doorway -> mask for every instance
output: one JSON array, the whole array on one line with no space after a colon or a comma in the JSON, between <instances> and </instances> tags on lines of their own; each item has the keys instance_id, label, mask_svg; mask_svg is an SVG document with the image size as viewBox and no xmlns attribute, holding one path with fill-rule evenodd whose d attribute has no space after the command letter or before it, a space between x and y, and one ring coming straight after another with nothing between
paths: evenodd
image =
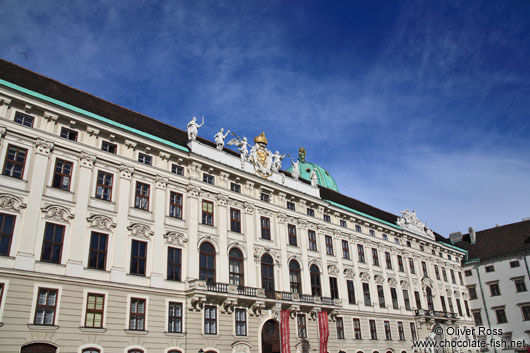
<instances>
[{"instance_id":1,"label":"doorway","mask_svg":"<svg viewBox=\"0 0 530 353\"><path fill-rule=\"evenodd\" d=\"M280 345L280 339L279 326L278 321L272 319L269 320L263 325L261 334L262 340L262 353L280 353L281 348Z\"/></svg>"}]
</instances>

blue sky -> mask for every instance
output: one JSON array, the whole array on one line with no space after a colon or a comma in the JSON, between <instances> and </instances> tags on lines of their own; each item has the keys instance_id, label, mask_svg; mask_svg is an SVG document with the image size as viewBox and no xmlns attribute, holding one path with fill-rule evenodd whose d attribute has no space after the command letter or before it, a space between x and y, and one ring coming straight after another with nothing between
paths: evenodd
<instances>
[{"instance_id":1,"label":"blue sky","mask_svg":"<svg viewBox=\"0 0 530 353\"><path fill-rule=\"evenodd\" d=\"M341 192L396 214L405 208L415 209L419 218L441 234L466 230L470 226L479 229L515 222L530 215L530 0L474 1L181 1L0 1L0 8L10 14L0 21L0 45L3 58L126 107L183 128L193 115L205 115L206 123L199 134L211 139L220 126L251 138L265 130L271 149L296 155L298 147L305 146L308 160L323 165L335 177Z\"/></svg>"}]
</instances>

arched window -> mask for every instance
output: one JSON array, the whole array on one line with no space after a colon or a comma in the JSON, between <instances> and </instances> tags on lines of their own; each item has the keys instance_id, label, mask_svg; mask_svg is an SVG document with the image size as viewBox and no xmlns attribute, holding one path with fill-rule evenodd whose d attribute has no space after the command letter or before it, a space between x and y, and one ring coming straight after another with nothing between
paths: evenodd
<instances>
[{"instance_id":1,"label":"arched window","mask_svg":"<svg viewBox=\"0 0 530 353\"><path fill-rule=\"evenodd\" d=\"M318 267L314 264L310 267L311 288L312 294L314 296L321 296L322 294L320 280L320 271Z\"/></svg>"},{"instance_id":2,"label":"arched window","mask_svg":"<svg viewBox=\"0 0 530 353\"><path fill-rule=\"evenodd\" d=\"M203 242L200 247L200 270L199 279L204 280L208 282L215 282L216 278L215 261L215 249L211 243L207 242Z\"/></svg>"},{"instance_id":3,"label":"arched window","mask_svg":"<svg viewBox=\"0 0 530 353\"><path fill-rule=\"evenodd\" d=\"M428 287L426 288L426 292L428 308L430 311L434 311L434 307L433 300L432 291L430 287Z\"/></svg>"},{"instance_id":4,"label":"arched window","mask_svg":"<svg viewBox=\"0 0 530 353\"><path fill-rule=\"evenodd\" d=\"M86 348L82 350L82 353L100 353L100 350L95 348Z\"/></svg>"},{"instance_id":5,"label":"arched window","mask_svg":"<svg viewBox=\"0 0 530 353\"><path fill-rule=\"evenodd\" d=\"M244 286L243 265L243 256L240 250L236 248L232 248L229 253L229 280L230 284L241 286Z\"/></svg>"},{"instance_id":6,"label":"arched window","mask_svg":"<svg viewBox=\"0 0 530 353\"><path fill-rule=\"evenodd\" d=\"M265 291L266 296L270 298L274 296L274 265L273 260L270 255L264 254L261 259L261 267L262 283L262 287Z\"/></svg>"},{"instance_id":7,"label":"arched window","mask_svg":"<svg viewBox=\"0 0 530 353\"><path fill-rule=\"evenodd\" d=\"M144 353L144 351L140 349L132 349L128 350L128 353Z\"/></svg>"},{"instance_id":8,"label":"arched window","mask_svg":"<svg viewBox=\"0 0 530 353\"><path fill-rule=\"evenodd\" d=\"M34 344L29 344L22 347L21 352L22 353L56 353L57 350L55 346L49 344L43 343L32 343Z\"/></svg>"},{"instance_id":9,"label":"arched window","mask_svg":"<svg viewBox=\"0 0 530 353\"><path fill-rule=\"evenodd\" d=\"M171 350L166 353L183 353L179 350Z\"/></svg>"},{"instance_id":10,"label":"arched window","mask_svg":"<svg viewBox=\"0 0 530 353\"><path fill-rule=\"evenodd\" d=\"M291 260L289 264L289 269L290 287L291 293L294 293L301 294L301 288L300 271L300 267L299 263L295 260Z\"/></svg>"}]
</instances>

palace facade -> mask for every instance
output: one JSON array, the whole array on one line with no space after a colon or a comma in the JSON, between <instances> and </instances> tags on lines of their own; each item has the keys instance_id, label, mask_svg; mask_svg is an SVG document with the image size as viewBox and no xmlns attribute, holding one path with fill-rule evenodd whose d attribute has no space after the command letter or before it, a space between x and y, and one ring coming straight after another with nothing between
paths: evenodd
<instances>
[{"instance_id":1,"label":"palace facade","mask_svg":"<svg viewBox=\"0 0 530 353\"><path fill-rule=\"evenodd\" d=\"M290 344L291 352L312 352L320 349L316 318L319 312L326 311L329 322L328 352L413 352L412 341L425 339L435 326L474 326L460 262L467 253L426 227L410 210L398 217L340 193L332 175L321 166L306 161L305 149L287 172L280 169L281 158L269 152L265 134L248 139L249 152L239 138L231 142L239 147L239 153L201 137L200 125L196 127L199 137L108 102L5 61L0 61L0 270L0 352L144 353L209 352L279 352L278 310L289 310Z\"/></svg>"}]
</instances>

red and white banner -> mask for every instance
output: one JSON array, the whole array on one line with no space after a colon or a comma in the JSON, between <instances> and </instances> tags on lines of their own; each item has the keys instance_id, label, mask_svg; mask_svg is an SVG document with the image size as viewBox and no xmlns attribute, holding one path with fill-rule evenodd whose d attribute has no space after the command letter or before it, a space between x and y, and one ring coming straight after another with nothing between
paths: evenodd
<instances>
[{"instance_id":1,"label":"red and white banner","mask_svg":"<svg viewBox=\"0 0 530 353\"><path fill-rule=\"evenodd\" d=\"M319 345L320 343L320 353L327 353L327 346L329 335L329 325L327 316L327 312L321 311L318 314L319 339L320 340Z\"/></svg>"},{"instance_id":2,"label":"red and white banner","mask_svg":"<svg viewBox=\"0 0 530 353\"><path fill-rule=\"evenodd\" d=\"M281 310L280 312L281 324L280 323L281 331L281 353L290 353L290 342L289 321L289 310Z\"/></svg>"}]
</instances>

